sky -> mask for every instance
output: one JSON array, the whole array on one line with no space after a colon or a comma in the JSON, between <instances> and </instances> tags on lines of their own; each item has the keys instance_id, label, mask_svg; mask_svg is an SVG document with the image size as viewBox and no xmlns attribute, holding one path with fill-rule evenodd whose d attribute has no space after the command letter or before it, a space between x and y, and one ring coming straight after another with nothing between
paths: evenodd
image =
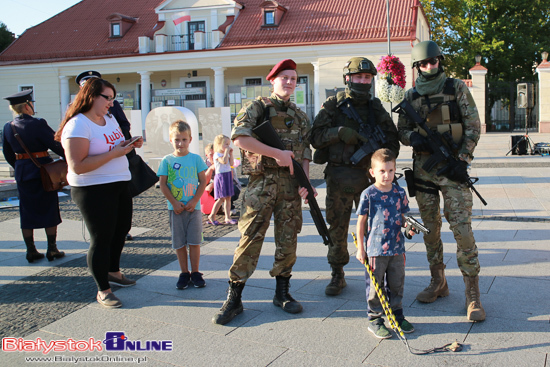
<instances>
[{"instance_id":1,"label":"sky","mask_svg":"<svg viewBox=\"0 0 550 367\"><path fill-rule=\"evenodd\" d=\"M11 32L18 36L22 34L27 29L39 24L68 8L82 0L0 0L0 21L4 23Z\"/></svg>"}]
</instances>

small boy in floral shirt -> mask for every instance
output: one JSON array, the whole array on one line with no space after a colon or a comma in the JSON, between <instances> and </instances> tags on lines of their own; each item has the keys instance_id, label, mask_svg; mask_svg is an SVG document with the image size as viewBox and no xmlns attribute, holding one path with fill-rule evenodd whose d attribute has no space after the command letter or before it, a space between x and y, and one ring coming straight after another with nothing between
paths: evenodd
<instances>
[{"instance_id":1,"label":"small boy in floral shirt","mask_svg":"<svg viewBox=\"0 0 550 367\"><path fill-rule=\"evenodd\" d=\"M361 263L365 263L368 255L368 262L379 285L387 284L390 291L389 302L398 323L404 333L410 333L414 331L414 327L404 318L402 303L404 291L405 263L405 253L404 240L401 228L407 226L404 216L409 210L408 199L404 190L393 182L396 168L396 156L390 149L379 149L372 155L370 173L375 179L375 183L362 192L359 205L356 214L358 215L357 226L358 249L356 257ZM369 329L377 338L384 339L390 338L391 334L384 324L384 312L374 286L370 286L367 298L368 307ZM369 281L369 274L365 272L366 280ZM414 231L408 231L412 235Z\"/></svg>"}]
</instances>

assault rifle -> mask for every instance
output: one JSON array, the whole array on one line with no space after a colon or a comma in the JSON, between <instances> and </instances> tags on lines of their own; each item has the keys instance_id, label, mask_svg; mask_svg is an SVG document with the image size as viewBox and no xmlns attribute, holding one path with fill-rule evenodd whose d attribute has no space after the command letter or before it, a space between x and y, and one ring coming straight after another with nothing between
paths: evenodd
<instances>
[{"instance_id":1,"label":"assault rifle","mask_svg":"<svg viewBox=\"0 0 550 367\"><path fill-rule=\"evenodd\" d=\"M316 227L325 245L333 246L327 227L318 204L315 197L315 193L307 176L300 163L293 159L292 160L294 174L301 186L306 188L308 192L307 199L309 204L312 217ZM252 130L260 139L266 145L282 150L286 150L285 146L268 119L261 124L252 129Z\"/></svg>"},{"instance_id":2,"label":"assault rifle","mask_svg":"<svg viewBox=\"0 0 550 367\"><path fill-rule=\"evenodd\" d=\"M408 239L412 239L412 236L409 235L409 231L411 230L418 234L421 232L425 234L429 234L430 230L411 216L406 216L405 219L407 224L409 224L405 228L405 235Z\"/></svg>"},{"instance_id":3,"label":"assault rifle","mask_svg":"<svg viewBox=\"0 0 550 367\"><path fill-rule=\"evenodd\" d=\"M458 159L454 157L444 141L451 146L455 145L452 138L448 133L442 134L432 130L426 125L426 119L422 119L406 99L405 99L391 110L405 116L410 119L426 132L429 145L433 152L429 158L422 167L425 171L430 172L435 166L441 162L446 161L447 165L444 166L436 172L436 176L444 175L448 172L458 163ZM469 177L469 175L465 183L478 197L486 207L487 203L475 188L474 184L480 179L476 177ZM431 109L433 110L439 106L437 106Z\"/></svg>"},{"instance_id":4,"label":"assault rifle","mask_svg":"<svg viewBox=\"0 0 550 367\"><path fill-rule=\"evenodd\" d=\"M350 159L351 162L355 165L359 164L363 159L383 147L381 146L387 142L386 137L382 129L377 124L370 125L372 124L364 123L352 104L351 98L347 98L337 105L347 117L360 123L360 128L358 132L365 139L361 145L360 149L356 151Z\"/></svg>"}]
</instances>

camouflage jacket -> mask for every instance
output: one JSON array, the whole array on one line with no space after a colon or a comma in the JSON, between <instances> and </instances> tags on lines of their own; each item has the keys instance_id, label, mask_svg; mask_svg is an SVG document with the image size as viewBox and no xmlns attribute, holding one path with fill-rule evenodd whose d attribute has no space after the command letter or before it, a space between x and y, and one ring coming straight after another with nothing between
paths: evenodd
<instances>
[{"instance_id":1,"label":"camouflage jacket","mask_svg":"<svg viewBox=\"0 0 550 367\"><path fill-rule=\"evenodd\" d=\"M279 98L276 94L272 94L269 98L275 114L284 110L284 115L288 115L292 116L292 125L288 128L296 132L295 134L288 134L282 133L276 129L284 143L290 147L295 154L295 158L301 163L303 159L312 161L312 154L307 136L311 127L309 120L305 112L303 111L293 103L289 101L286 102ZM265 118L266 104L261 96L242 108L234 121L234 126L231 137L232 141L239 136L249 136L257 138L253 132L252 129L263 122ZM275 161L268 157L268 166L274 165L270 161ZM294 139L299 140L287 142L292 135ZM248 152L245 156L249 156Z\"/></svg>"},{"instance_id":2,"label":"camouflage jacket","mask_svg":"<svg viewBox=\"0 0 550 367\"><path fill-rule=\"evenodd\" d=\"M463 138L458 150L457 157L469 163L472 161L475 148L480 137L480 121L478 112L472 96L466 85L462 80L454 79L453 87L454 87L456 102L458 105L459 119L462 126ZM398 122L398 128L399 140L405 145L410 145L410 136L413 131L417 127L415 123L404 116L400 114ZM413 100L414 88L410 88L405 95L405 99L412 104ZM423 119L427 116L421 116ZM424 99L424 96L419 97Z\"/></svg>"},{"instance_id":3,"label":"camouflage jacket","mask_svg":"<svg viewBox=\"0 0 550 367\"><path fill-rule=\"evenodd\" d=\"M341 92L336 96L329 97L324 103L321 109L315 118L310 134L309 140L314 148L319 149L328 148L330 152L329 163L340 164L338 163L350 164L349 159L353 153L359 149L361 145L349 146L345 144L339 139L338 134L339 127L344 126L352 128L358 132L360 126L359 122L347 117L337 106L339 100L351 97L353 101L354 106L364 123L370 123L369 115L374 119L375 123L379 125L385 134L387 142L383 147L388 148L398 155L400 146L395 125L387 111L384 108L378 98L374 98L365 103L360 103L349 94L347 89L345 93Z\"/></svg>"}]
</instances>

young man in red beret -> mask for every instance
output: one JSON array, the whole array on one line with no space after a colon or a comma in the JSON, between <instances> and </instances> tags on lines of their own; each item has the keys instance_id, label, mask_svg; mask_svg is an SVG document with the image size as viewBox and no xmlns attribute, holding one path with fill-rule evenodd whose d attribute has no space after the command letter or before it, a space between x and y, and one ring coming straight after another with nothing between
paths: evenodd
<instances>
[{"instance_id":1,"label":"young man in red beret","mask_svg":"<svg viewBox=\"0 0 550 367\"><path fill-rule=\"evenodd\" d=\"M302 305L289 294L289 284L292 268L296 261L297 236L302 226L301 199L307 197L307 190L299 186L297 179L293 177L292 158L301 163L307 175L312 154L306 136L310 128L310 123L306 114L290 101L290 97L294 92L297 81L296 65L294 61L287 59L276 64L266 78L273 85L273 92L270 97L259 97L248 106L243 107L235 119L231 138L236 146L242 149L243 157L243 173L251 175L243 199L243 207L238 225L241 233L241 239L235 251L233 263L229 271L229 286L227 299L218 313L213 317L212 323L225 325L243 311L241 296L245 283L255 270L272 214L274 215L275 233L275 260L269 274L276 279L276 289L273 304L290 313L298 313L302 311ZM276 131L288 150L279 150L262 143L253 136L252 129L266 120L270 120Z\"/></svg>"}]
</instances>

